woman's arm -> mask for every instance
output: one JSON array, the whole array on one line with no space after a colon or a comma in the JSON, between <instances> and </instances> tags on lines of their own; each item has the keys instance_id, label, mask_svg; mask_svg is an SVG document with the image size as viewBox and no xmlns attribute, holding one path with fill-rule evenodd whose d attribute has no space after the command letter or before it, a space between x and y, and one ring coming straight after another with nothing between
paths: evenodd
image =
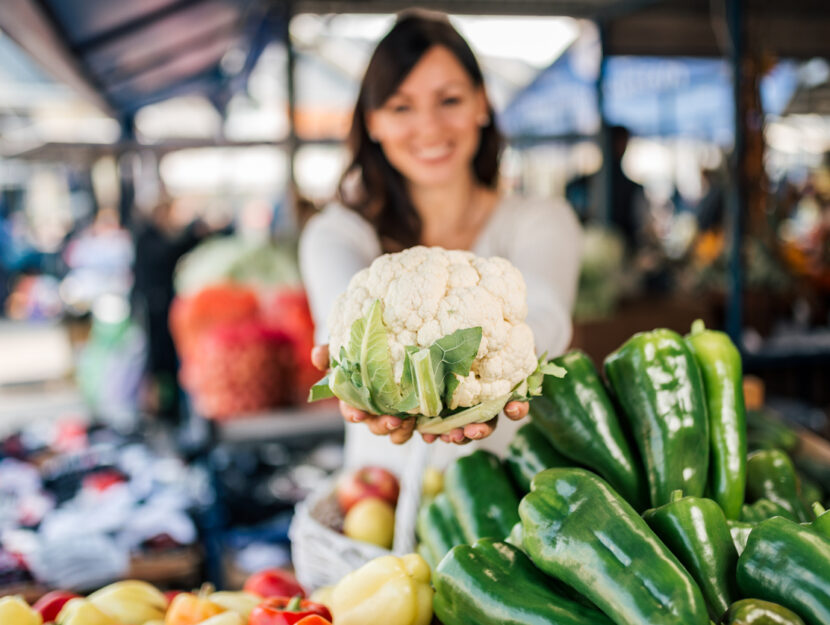
<instances>
[{"instance_id":1,"label":"woman's arm","mask_svg":"<svg viewBox=\"0 0 830 625\"><path fill-rule=\"evenodd\" d=\"M332 205L308 221L300 237L299 246L299 257L300 269L315 325L315 342L319 344L329 343L327 321L337 296L346 291L352 276L369 265L382 251L372 227L358 215L339 205Z\"/></svg>"},{"instance_id":2,"label":"woman's arm","mask_svg":"<svg viewBox=\"0 0 830 625\"><path fill-rule=\"evenodd\" d=\"M533 331L537 353L547 352L548 357L558 356L566 350L570 343L572 335L572 324L571 317L577 290L582 250L582 230L575 215L567 203L561 202L536 201L515 211L515 220L507 258L521 271L527 286L528 315L526 321Z\"/></svg>"}]
</instances>

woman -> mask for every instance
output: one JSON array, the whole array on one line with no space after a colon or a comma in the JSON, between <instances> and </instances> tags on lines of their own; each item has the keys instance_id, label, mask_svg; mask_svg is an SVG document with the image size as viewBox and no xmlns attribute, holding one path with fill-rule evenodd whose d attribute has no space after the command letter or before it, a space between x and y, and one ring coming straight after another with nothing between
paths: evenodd
<instances>
[{"instance_id":1,"label":"woman","mask_svg":"<svg viewBox=\"0 0 830 625\"><path fill-rule=\"evenodd\" d=\"M537 351L555 355L567 348L571 333L570 311L574 300L578 272L581 232L576 218L566 203L502 196L497 189L498 165L502 144L485 91L482 73L470 48L445 17L420 12L403 14L373 52L361 86L348 139L352 159L339 185L338 200L309 221L300 240L300 264L317 327L317 343L327 342L326 321L336 297L346 289L350 278L382 253L398 251L417 244L471 250L480 256L504 256L522 272L528 287L528 322L535 334ZM347 426L346 461L359 453L365 463L370 445L374 462L381 447L369 434L386 435L397 445L411 438L414 419L368 415L341 402L341 411L347 421L365 423L368 427ZM485 424L472 424L440 436L443 441L460 444L492 435L496 420ZM484 447L504 449L515 428L502 428ZM527 403L512 402L505 407L506 416L517 421L527 415ZM318 368L328 367L328 346L316 347L312 357ZM435 435L423 435L425 442L434 442Z\"/></svg>"}]
</instances>

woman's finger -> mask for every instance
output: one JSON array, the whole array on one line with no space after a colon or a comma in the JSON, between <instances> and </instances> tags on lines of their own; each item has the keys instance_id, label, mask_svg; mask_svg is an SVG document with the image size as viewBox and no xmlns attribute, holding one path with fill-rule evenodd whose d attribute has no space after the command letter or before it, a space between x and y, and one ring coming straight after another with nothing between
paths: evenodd
<instances>
[{"instance_id":1,"label":"woman's finger","mask_svg":"<svg viewBox=\"0 0 830 625\"><path fill-rule=\"evenodd\" d=\"M339 406L341 414L345 420L354 423L358 423L366 420L369 416L368 414L352 406L341 400L340 399Z\"/></svg>"},{"instance_id":2,"label":"woman's finger","mask_svg":"<svg viewBox=\"0 0 830 625\"><path fill-rule=\"evenodd\" d=\"M329 367L329 346L327 345L317 345L312 348L311 353L311 359L313 366L322 371L326 371Z\"/></svg>"},{"instance_id":3,"label":"woman's finger","mask_svg":"<svg viewBox=\"0 0 830 625\"><path fill-rule=\"evenodd\" d=\"M452 443L457 444L462 443L465 439L464 431L461 427L452 429L448 432L441 435L441 440L447 443Z\"/></svg>"},{"instance_id":4,"label":"woman's finger","mask_svg":"<svg viewBox=\"0 0 830 625\"><path fill-rule=\"evenodd\" d=\"M438 439L438 435L434 434L421 433L422 438L425 442L429 444L433 443Z\"/></svg>"},{"instance_id":5,"label":"woman's finger","mask_svg":"<svg viewBox=\"0 0 830 625\"><path fill-rule=\"evenodd\" d=\"M400 418L388 415L383 415L379 416L369 416L364 420L371 432L377 435L387 435L399 429L402 425L402 421Z\"/></svg>"},{"instance_id":6,"label":"woman's finger","mask_svg":"<svg viewBox=\"0 0 830 625\"><path fill-rule=\"evenodd\" d=\"M491 420L486 423L477 423L464 426L463 431L465 437L472 440L479 440L487 437L492 434L495 429L495 420Z\"/></svg>"},{"instance_id":7,"label":"woman's finger","mask_svg":"<svg viewBox=\"0 0 830 625\"><path fill-rule=\"evenodd\" d=\"M529 409L529 403L527 402L512 401L507 404L504 409L506 416L512 420L520 420L527 416Z\"/></svg>"},{"instance_id":8,"label":"woman's finger","mask_svg":"<svg viewBox=\"0 0 830 625\"><path fill-rule=\"evenodd\" d=\"M415 424L415 418L408 418L402 420L400 427L391 432L390 439L393 444L402 444L408 441L411 437L413 433Z\"/></svg>"}]
</instances>

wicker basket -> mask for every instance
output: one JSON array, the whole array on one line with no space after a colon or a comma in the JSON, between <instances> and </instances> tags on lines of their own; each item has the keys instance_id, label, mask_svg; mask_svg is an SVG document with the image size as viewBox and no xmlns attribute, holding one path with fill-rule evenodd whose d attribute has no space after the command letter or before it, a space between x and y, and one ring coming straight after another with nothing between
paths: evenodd
<instances>
[{"instance_id":1,"label":"wicker basket","mask_svg":"<svg viewBox=\"0 0 830 625\"><path fill-rule=\"evenodd\" d=\"M415 522L420 501L423 475L429 456L430 447L418 439L409 443L413 448L400 479L400 493L396 509L393 550L389 551L372 544L352 539L336 531L338 507L334 493L336 479L329 480L324 483L296 507L289 533L292 549L292 558L297 578L302 585L310 590L335 584L345 575L375 558L392 553L401 555L412 552L415 547Z\"/></svg>"}]
</instances>

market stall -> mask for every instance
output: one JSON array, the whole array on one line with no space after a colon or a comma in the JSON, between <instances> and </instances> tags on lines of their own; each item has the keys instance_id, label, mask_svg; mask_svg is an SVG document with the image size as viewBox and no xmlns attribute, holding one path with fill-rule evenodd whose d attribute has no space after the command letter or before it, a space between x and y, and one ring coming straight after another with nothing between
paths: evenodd
<instances>
[{"instance_id":1,"label":"market stall","mask_svg":"<svg viewBox=\"0 0 830 625\"><path fill-rule=\"evenodd\" d=\"M828 391L826 224L830 129L820 105L828 78L827 9L809 0L773 7L751 0L655 2L632 0L498 3L460 0L431 3L481 47L485 80L496 106L475 128L498 124L505 133L503 189L557 198L582 242L574 310L535 290L556 267L515 267L511 261L436 247L379 248L331 307L325 373L311 355L321 336L313 321L314 289L300 270L298 239L302 226L337 190L354 96L371 46L406 3L228 0L132 2L27 0L0 9L0 113L0 185L0 344L0 625L358 625L540 625L545 624L830 625L830 397ZM375 431L388 416L412 438L385 454L348 444L355 427ZM626 232L613 203L624 185L642 202L643 219ZM551 355L539 347L547 325L552 345L566 325L569 343ZM33 60L84 96L84 104L40 73ZM528 306L542 301L549 318L531 323ZM526 29L514 45L486 46ZM25 97L7 96L8 73Z\"/></svg>"}]
</instances>

